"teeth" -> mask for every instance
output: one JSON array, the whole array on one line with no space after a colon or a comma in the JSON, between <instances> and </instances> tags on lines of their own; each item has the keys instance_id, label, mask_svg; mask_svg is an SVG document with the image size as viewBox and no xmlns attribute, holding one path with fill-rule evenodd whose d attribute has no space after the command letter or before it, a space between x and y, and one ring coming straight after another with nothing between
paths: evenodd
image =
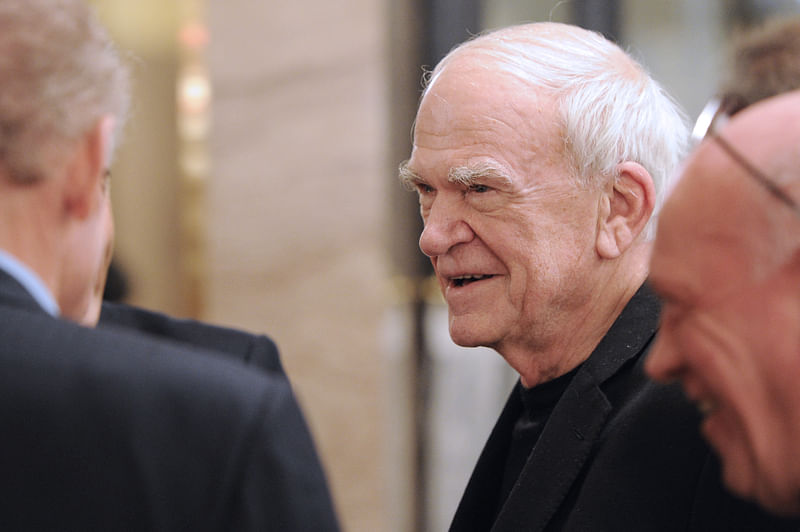
<instances>
[{"instance_id":1,"label":"teeth","mask_svg":"<svg viewBox=\"0 0 800 532\"><path fill-rule=\"evenodd\" d=\"M451 278L455 281L474 280L479 280L484 278L488 276L484 275L464 275L462 276L455 277Z\"/></svg>"},{"instance_id":2,"label":"teeth","mask_svg":"<svg viewBox=\"0 0 800 532\"><path fill-rule=\"evenodd\" d=\"M455 286L460 287L472 282L492 277L491 275L480 275L468 274L466 275L452 277L451 281Z\"/></svg>"}]
</instances>

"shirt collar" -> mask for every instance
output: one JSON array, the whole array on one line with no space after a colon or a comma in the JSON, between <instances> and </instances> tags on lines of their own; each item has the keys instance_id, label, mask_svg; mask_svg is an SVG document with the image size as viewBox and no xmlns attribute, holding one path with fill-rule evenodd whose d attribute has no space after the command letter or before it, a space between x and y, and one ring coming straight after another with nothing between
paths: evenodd
<instances>
[{"instance_id":1,"label":"shirt collar","mask_svg":"<svg viewBox=\"0 0 800 532\"><path fill-rule=\"evenodd\" d=\"M0 268L11 276L26 289L26 290L46 312L55 317L59 316L60 310L56 301L47 287L40 277L31 269L11 254L1 249L0 250Z\"/></svg>"}]
</instances>

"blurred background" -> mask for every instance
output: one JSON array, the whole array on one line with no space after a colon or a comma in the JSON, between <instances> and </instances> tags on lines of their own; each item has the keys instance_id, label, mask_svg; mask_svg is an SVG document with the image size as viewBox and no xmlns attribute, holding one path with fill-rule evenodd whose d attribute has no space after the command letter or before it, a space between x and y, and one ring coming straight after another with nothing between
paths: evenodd
<instances>
[{"instance_id":1,"label":"blurred background","mask_svg":"<svg viewBox=\"0 0 800 532\"><path fill-rule=\"evenodd\" d=\"M117 230L114 297L152 309L268 334L275 339L315 437L346 532L445 531L472 468L515 378L497 354L486 349L458 349L447 336L446 311L430 282L428 264L416 246L420 226L416 198L397 183L396 168L409 155L412 123L424 65L431 68L453 45L482 30L526 21L557 20L596 29L617 41L652 72L694 118L724 76L727 43L738 30L773 16L790 16L800 11L796 0L526 0L298 0L291 2L230 0L95 0L91 1L132 63L135 87L133 113L114 169L113 198Z\"/></svg>"}]
</instances>

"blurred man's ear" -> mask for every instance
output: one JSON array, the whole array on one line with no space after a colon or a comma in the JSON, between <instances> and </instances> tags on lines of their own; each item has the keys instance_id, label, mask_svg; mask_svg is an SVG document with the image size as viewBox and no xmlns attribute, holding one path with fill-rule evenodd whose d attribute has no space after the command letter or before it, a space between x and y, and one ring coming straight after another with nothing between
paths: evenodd
<instances>
[{"instance_id":1,"label":"blurred man's ear","mask_svg":"<svg viewBox=\"0 0 800 532\"><path fill-rule=\"evenodd\" d=\"M597 251L600 256L607 259L617 258L629 248L644 230L652 214L655 204L655 190L652 178L647 170L638 163L627 161L617 165L618 178L609 184L602 199L596 246Z\"/></svg>"},{"instance_id":2,"label":"blurred man's ear","mask_svg":"<svg viewBox=\"0 0 800 532\"><path fill-rule=\"evenodd\" d=\"M91 214L96 207L96 193L100 188L99 180L103 180L110 161L110 156L113 149L113 131L114 119L110 116L104 116L94 124L92 128L74 146L72 156L68 159L67 174L65 184L65 208L70 215L82 220Z\"/></svg>"}]
</instances>

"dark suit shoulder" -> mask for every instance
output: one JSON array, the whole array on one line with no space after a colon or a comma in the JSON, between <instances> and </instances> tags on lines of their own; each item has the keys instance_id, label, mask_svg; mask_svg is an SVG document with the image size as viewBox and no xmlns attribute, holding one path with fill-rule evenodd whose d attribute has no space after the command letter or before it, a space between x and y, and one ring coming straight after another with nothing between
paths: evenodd
<instances>
[{"instance_id":1,"label":"dark suit shoulder","mask_svg":"<svg viewBox=\"0 0 800 532\"><path fill-rule=\"evenodd\" d=\"M261 522L287 523L285 530L337 529L323 474L286 379L256 371L212 353L117 330L91 330L44 315L0 308L0 413L5 433L0 448L0 477L13 480L13 497L4 497L0 503L2 529L119 530L262 530ZM312 505L300 514L291 503L305 489L311 489Z\"/></svg>"},{"instance_id":2,"label":"dark suit shoulder","mask_svg":"<svg viewBox=\"0 0 800 532\"><path fill-rule=\"evenodd\" d=\"M616 530L659 531L682 530L698 532L797 531L800 527L800 521L774 517L756 506L733 495L724 487L715 455L699 432L700 416L695 406L689 402L677 384L664 385L650 381L643 370L649 343L644 351L626 363L600 387L611 408L606 422L571 490L547 530Z\"/></svg>"},{"instance_id":3,"label":"dark suit shoulder","mask_svg":"<svg viewBox=\"0 0 800 532\"><path fill-rule=\"evenodd\" d=\"M533 530L552 532L622 531L655 532L689 531L694 532L779 531L800 529L797 522L777 519L733 496L724 488L719 472L714 470L714 455L698 431L699 414L677 385L660 385L648 379L642 368L657 329L659 304L646 285L639 290L586 362L582 365L555 406L512 491L496 516L491 502L497 499L498 471L502 471L512 431L522 405L512 393L480 457L451 526L451 532L483 530L510 532Z\"/></svg>"},{"instance_id":4,"label":"dark suit shoulder","mask_svg":"<svg viewBox=\"0 0 800 532\"><path fill-rule=\"evenodd\" d=\"M277 347L272 339L264 335L255 334L236 329L205 323L196 320L172 317L162 313L125 304L107 303L103 304L99 325L100 328L119 327L155 336L161 339L183 343L217 352L271 372L283 374L283 370Z\"/></svg>"}]
</instances>

